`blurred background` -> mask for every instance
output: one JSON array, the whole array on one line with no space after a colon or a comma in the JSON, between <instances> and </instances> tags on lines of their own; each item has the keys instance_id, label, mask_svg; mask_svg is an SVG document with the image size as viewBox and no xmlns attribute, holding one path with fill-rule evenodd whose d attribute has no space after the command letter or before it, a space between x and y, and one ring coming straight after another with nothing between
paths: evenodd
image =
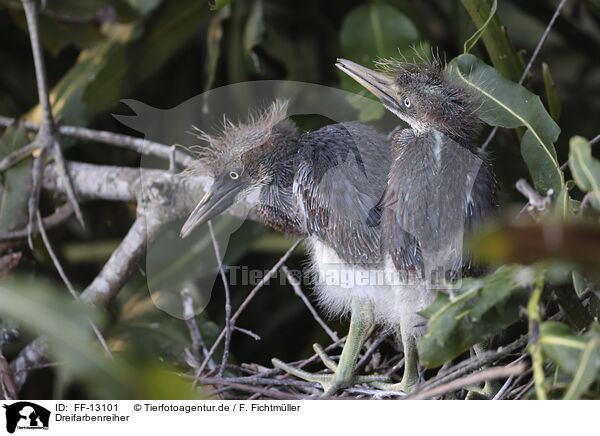
<instances>
[{"instance_id":1,"label":"blurred background","mask_svg":"<svg viewBox=\"0 0 600 436\"><path fill-rule=\"evenodd\" d=\"M412 47L429 54L432 49L449 60L463 52L463 43L477 30L464 2L458 0L332 1L242 0L208 2L201 0L46 0L40 11L40 28L54 113L60 123L140 136L117 121L111 114L131 114L130 109L118 101L131 98L160 109L169 109L205 91L233 83L266 79L293 80L342 88L368 96L335 68L336 57L344 57L371 67L376 59L414 53ZM600 132L600 6L599 0L569 0L553 27L525 84L548 106L541 63L547 63L562 110L552 115L563 130L555 146L560 164L568 160L568 139L575 134L591 138ZM183 350L191 343L185 323L158 310L149 298L144 264L140 266L105 312L104 334L112 350L126 357L131 364L151 374L156 364L182 365ZM237 322L261 337L261 341L244 334L233 334L230 357L235 363L250 362L270 367L273 356L288 362L309 356L313 342L328 343L328 338L290 286L274 283L259 293ZM136 204L94 201L82 206L87 227L84 231L74 218L48 233L67 274L79 291L92 281L135 220ZM35 75L25 17L19 0L0 0L0 115L40 122ZM523 64L530 58L559 1L555 0L499 0L497 15ZM247 221L232 236L223 263L268 270L294 242L259 223ZM514 188L516 180L528 176L515 130L500 129L487 149L501 185L500 200L503 206L526 201ZM21 398L144 396L138 392L102 391L84 381L50 367L32 373L21 394ZM26 288L37 282L66 295L57 273L39 240L33 253L23 240L1 243L2 253L22 253L17 266L4 272ZM66 159L105 165L140 166L139 154L106 145L67 140L62 144ZM205 340L210 343L223 327L224 295L221 282L216 280L207 309L197 317ZM26 225L26 212L3 198L0 211L0 231L14 230ZM2 351L9 361L35 336L24 328L18 336L6 333ZM383 110L356 106L357 118L382 124ZM301 116L295 120L302 130L315 129L328 122L321 117ZM232 307L237 308L251 287L236 285L231 287ZM287 263L289 268L302 269L306 259L302 248L298 248ZM492 63L483 44L479 43L470 51L488 64ZM176 397L183 395L173 386L149 395ZM42 195L42 214L53 211L53 199ZM329 326L342 335L347 327L344 322L330 319ZM481 144L492 129L486 126L477 142ZM572 196L581 200L583 193L574 188Z\"/></svg>"}]
</instances>

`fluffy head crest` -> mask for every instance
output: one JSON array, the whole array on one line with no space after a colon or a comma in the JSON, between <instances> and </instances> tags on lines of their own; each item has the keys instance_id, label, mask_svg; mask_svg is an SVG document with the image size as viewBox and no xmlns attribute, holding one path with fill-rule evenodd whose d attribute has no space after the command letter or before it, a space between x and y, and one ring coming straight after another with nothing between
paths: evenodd
<instances>
[{"instance_id":1,"label":"fluffy head crest","mask_svg":"<svg viewBox=\"0 0 600 436\"><path fill-rule=\"evenodd\" d=\"M193 125L189 133L204 141L206 145L193 146L189 149L194 152L197 158L196 162L187 171L193 174L200 171L212 173L213 177L219 175L226 165L235 160L239 160L244 153L262 145L268 140L274 127L287 118L288 101L275 100L267 109L250 112L246 122L239 121L235 123L224 117L223 124L220 131L215 134L209 134Z\"/></svg>"},{"instance_id":2,"label":"fluffy head crest","mask_svg":"<svg viewBox=\"0 0 600 436\"><path fill-rule=\"evenodd\" d=\"M445 63L435 53L431 61L421 58L419 62L410 62L402 60L390 59L380 60L377 64L379 70L394 79L395 90L403 98L408 97L412 106L411 111L416 120L416 124L421 124L423 128L434 127L443 130L460 139L468 140L479 130L480 122L476 112L479 108L480 104L478 96L450 76L447 71Z\"/></svg>"}]
</instances>

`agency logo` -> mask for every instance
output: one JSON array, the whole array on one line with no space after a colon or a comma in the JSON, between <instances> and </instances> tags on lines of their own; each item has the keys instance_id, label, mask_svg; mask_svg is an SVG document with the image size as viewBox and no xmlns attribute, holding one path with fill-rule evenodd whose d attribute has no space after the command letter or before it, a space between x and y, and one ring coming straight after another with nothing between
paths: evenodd
<instances>
[{"instance_id":1,"label":"agency logo","mask_svg":"<svg viewBox=\"0 0 600 436\"><path fill-rule=\"evenodd\" d=\"M48 429L51 412L43 407L31 402L22 401L8 405L4 405L6 418L6 429L10 434L14 433L16 429Z\"/></svg>"}]
</instances>

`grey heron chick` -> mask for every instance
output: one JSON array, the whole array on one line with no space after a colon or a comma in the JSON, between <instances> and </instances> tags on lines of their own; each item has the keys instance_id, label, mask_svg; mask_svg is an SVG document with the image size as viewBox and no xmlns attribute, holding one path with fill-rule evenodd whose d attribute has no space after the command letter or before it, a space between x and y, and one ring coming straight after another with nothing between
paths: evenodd
<instances>
[{"instance_id":1,"label":"grey heron chick","mask_svg":"<svg viewBox=\"0 0 600 436\"><path fill-rule=\"evenodd\" d=\"M361 348L374 322L385 322L390 310L384 281L372 282L368 277L384 271L381 236L382 203L390 165L390 141L370 127L356 122L328 125L318 130L299 135L293 122L286 118L286 103L275 102L267 110L244 123L224 123L222 131L215 135L196 132L208 144L201 151L197 162L187 170L188 174L210 171L215 181L183 226L181 236L186 237L195 227L221 213L238 201L249 201L264 222L279 231L295 236L306 237L319 300L326 311L335 315L350 314L350 330L339 363L335 363L316 346L326 366L333 370L334 374L311 374L274 359L274 365L304 379L320 383L327 395L354 383L383 380L376 376L355 376L354 369Z\"/></svg>"},{"instance_id":2,"label":"grey heron chick","mask_svg":"<svg viewBox=\"0 0 600 436\"><path fill-rule=\"evenodd\" d=\"M449 289L470 263L463 249L463 236L497 207L496 193L497 183L483 152L471 143L481 124L476 113L478 106L477 97L451 77L438 59L428 62L417 63L388 60L379 63L379 71L371 70L346 59L338 59L337 67L349 75L380 99L386 109L394 114L408 126L396 132L392 140L392 163L388 177L383 212L382 239L386 254L386 266L395 278L390 295L390 303L400 320L400 335L404 344L405 368L402 380L395 388L406 391L412 390L418 381L416 339L424 333L424 319L416 314L432 301L436 290Z\"/></svg>"}]
</instances>

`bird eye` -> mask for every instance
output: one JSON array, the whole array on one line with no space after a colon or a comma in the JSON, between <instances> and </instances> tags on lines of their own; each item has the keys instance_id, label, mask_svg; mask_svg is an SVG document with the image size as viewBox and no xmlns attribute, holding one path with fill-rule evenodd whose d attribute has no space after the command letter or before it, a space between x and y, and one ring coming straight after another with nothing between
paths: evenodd
<instances>
[{"instance_id":1,"label":"bird eye","mask_svg":"<svg viewBox=\"0 0 600 436\"><path fill-rule=\"evenodd\" d=\"M411 103L409 98L407 96L404 100L404 104L407 108L410 107Z\"/></svg>"},{"instance_id":2,"label":"bird eye","mask_svg":"<svg viewBox=\"0 0 600 436\"><path fill-rule=\"evenodd\" d=\"M233 171L232 170L229 174L230 178L234 180L238 179L239 178L239 174L237 172Z\"/></svg>"}]
</instances>

